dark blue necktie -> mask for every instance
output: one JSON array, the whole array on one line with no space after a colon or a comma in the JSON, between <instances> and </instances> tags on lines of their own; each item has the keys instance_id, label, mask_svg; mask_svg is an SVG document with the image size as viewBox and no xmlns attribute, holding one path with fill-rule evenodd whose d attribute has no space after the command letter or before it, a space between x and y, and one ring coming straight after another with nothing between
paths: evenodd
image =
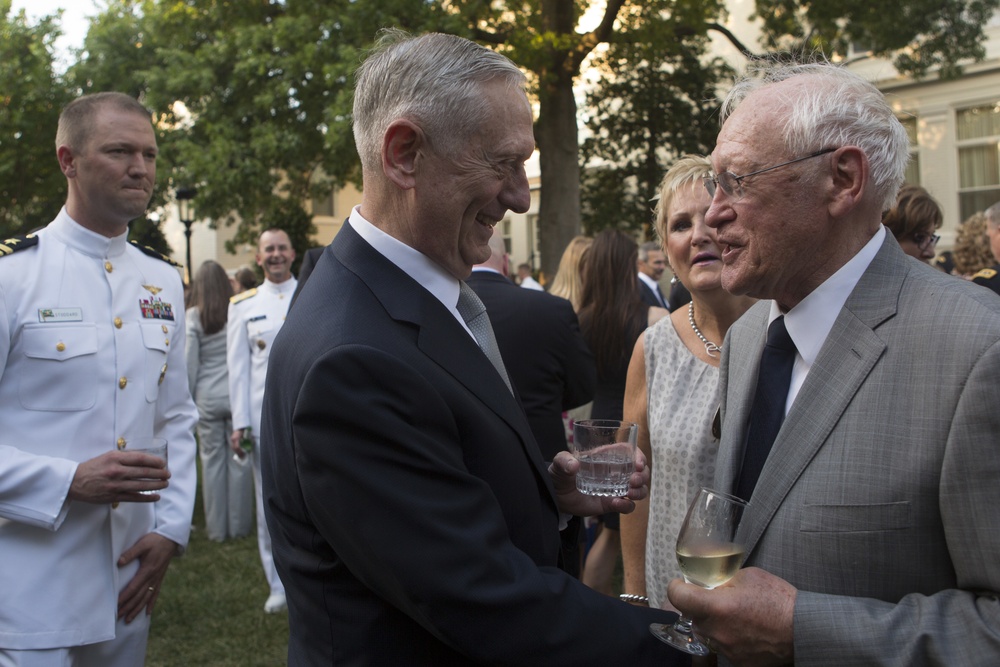
<instances>
[{"instance_id":1,"label":"dark blue necktie","mask_svg":"<svg viewBox=\"0 0 1000 667\"><path fill-rule=\"evenodd\" d=\"M741 471L736 490L736 496L749 501L759 476L783 421L796 352L796 348L785 327L783 316L779 316L769 327L766 345L762 354L754 400L751 411L747 438Z\"/></svg>"},{"instance_id":2,"label":"dark blue necktie","mask_svg":"<svg viewBox=\"0 0 1000 667\"><path fill-rule=\"evenodd\" d=\"M656 284L655 289L656 296L660 303L661 307L667 308L667 302L661 290L659 284Z\"/></svg>"}]
</instances>

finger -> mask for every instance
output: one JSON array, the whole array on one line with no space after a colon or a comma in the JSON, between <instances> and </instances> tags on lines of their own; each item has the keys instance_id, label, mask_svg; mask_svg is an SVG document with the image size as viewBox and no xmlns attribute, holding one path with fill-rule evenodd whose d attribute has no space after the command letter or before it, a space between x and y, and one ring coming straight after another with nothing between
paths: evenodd
<instances>
[{"instance_id":1,"label":"finger","mask_svg":"<svg viewBox=\"0 0 1000 667\"><path fill-rule=\"evenodd\" d=\"M151 590L151 594L145 608L147 616L151 616L156 602L158 600L159 592L160 592L158 586L157 588L149 587Z\"/></svg>"},{"instance_id":2,"label":"finger","mask_svg":"<svg viewBox=\"0 0 1000 667\"><path fill-rule=\"evenodd\" d=\"M130 623L138 614L142 610L147 598L149 592L146 587L139 588L132 592L128 592L128 586L119 600L118 617L124 619L126 623Z\"/></svg>"}]
</instances>

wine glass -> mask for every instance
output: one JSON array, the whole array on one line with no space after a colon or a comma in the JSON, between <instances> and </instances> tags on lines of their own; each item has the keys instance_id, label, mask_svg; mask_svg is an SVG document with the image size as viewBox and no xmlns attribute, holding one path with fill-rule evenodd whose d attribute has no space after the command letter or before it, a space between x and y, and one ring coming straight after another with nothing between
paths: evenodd
<instances>
[{"instance_id":1,"label":"wine glass","mask_svg":"<svg viewBox=\"0 0 1000 667\"><path fill-rule=\"evenodd\" d=\"M707 489L702 487L689 507L677 539L676 550L677 559L685 581L709 589L713 589L729 581L741 567L745 550L743 546L734 542L735 534L747 502L734 496ZM692 629L692 620L681 615L673 625L650 624L650 630L654 636L670 645L693 655L704 656L709 654L709 648L696 637Z\"/></svg>"}]
</instances>

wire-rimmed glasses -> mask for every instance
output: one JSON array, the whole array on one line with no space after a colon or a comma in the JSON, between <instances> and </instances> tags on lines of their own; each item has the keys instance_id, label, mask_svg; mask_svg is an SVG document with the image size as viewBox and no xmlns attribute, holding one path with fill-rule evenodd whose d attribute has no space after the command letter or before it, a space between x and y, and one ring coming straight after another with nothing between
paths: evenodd
<instances>
[{"instance_id":1,"label":"wire-rimmed glasses","mask_svg":"<svg viewBox=\"0 0 1000 667\"><path fill-rule=\"evenodd\" d=\"M749 177L770 171L802 161L832 152L838 149L832 147L819 150L811 154L793 159L782 163L741 175L737 175L727 171L714 175L703 176L703 181L710 196L714 198L717 186L729 197L739 201L743 196L742 181Z\"/></svg>"}]
</instances>

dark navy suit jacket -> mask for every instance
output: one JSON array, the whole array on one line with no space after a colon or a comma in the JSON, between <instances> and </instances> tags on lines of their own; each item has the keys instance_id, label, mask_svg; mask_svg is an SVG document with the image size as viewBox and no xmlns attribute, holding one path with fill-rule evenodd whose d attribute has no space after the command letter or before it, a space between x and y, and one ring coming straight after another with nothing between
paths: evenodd
<instances>
[{"instance_id":1,"label":"dark navy suit jacket","mask_svg":"<svg viewBox=\"0 0 1000 667\"><path fill-rule=\"evenodd\" d=\"M276 564L289 600L289 665L448 665L483 664L534 665L685 664L685 659L649 635L648 623L673 620L675 614L632 606L596 593L557 568L559 518L547 469L520 406L476 343L440 302L363 240L348 223L327 248L273 345L266 386L261 447L266 515Z\"/></svg>"}]
</instances>

